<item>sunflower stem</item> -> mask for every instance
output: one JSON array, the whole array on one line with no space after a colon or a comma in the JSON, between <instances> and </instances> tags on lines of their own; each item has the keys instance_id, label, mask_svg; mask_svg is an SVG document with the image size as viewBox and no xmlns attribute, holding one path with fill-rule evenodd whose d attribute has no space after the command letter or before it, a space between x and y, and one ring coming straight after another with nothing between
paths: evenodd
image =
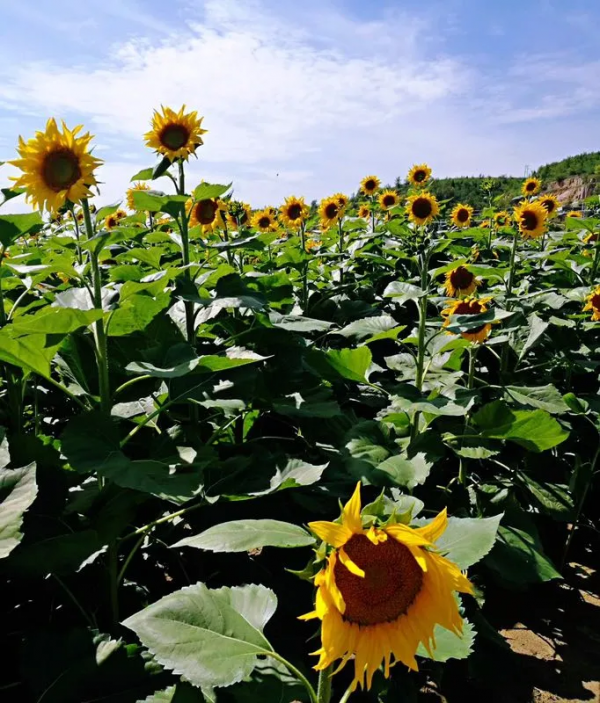
<instances>
[{"instance_id":1,"label":"sunflower stem","mask_svg":"<svg viewBox=\"0 0 600 703\"><path fill-rule=\"evenodd\" d=\"M308 300L308 276L309 260L308 259L304 262L302 279L302 306L304 313L306 311ZM303 255L306 259L308 255L306 251L305 223L302 223L299 230Z\"/></svg>"},{"instance_id":2,"label":"sunflower stem","mask_svg":"<svg viewBox=\"0 0 600 703\"><path fill-rule=\"evenodd\" d=\"M188 220L186 210L185 203L181 203L181 218L182 260L185 268L184 277L191 282L190 270L189 266L190 262L189 232L188 227ZM184 300L186 324L186 336L189 344L194 345L195 332L194 327L194 301ZM178 191L180 196L185 194L185 175L183 159L179 159L178 163L179 173Z\"/></svg>"},{"instance_id":3,"label":"sunflower stem","mask_svg":"<svg viewBox=\"0 0 600 703\"><path fill-rule=\"evenodd\" d=\"M421 272L421 287L423 294L418 303L419 316L418 337L418 346L416 364L416 375L415 382L418 392L422 392L424 377L424 365L426 346L426 327L428 296L428 269L430 254L429 250L425 250L420 258ZM419 415L417 411L414 417L412 431L412 439L414 439L418 433Z\"/></svg>"},{"instance_id":4,"label":"sunflower stem","mask_svg":"<svg viewBox=\"0 0 600 703\"><path fill-rule=\"evenodd\" d=\"M598 266L600 262L600 232L597 236L597 240L595 243L595 254L590 274L590 285L594 285L596 277Z\"/></svg>"},{"instance_id":5,"label":"sunflower stem","mask_svg":"<svg viewBox=\"0 0 600 703\"><path fill-rule=\"evenodd\" d=\"M321 699L317 697L317 693L315 692L314 688L305 676L293 665L283 657L274 651L266 651L262 653L280 662L302 683L307 691L311 703L321 703Z\"/></svg>"},{"instance_id":6,"label":"sunflower stem","mask_svg":"<svg viewBox=\"0 0 600 703\"><path fill-rule=\"evenodd\" d=\"M339 703L347 703L353 691L353 684L351 684L344 693Z\"/></svg>"},{"instance_id":7,"label":"sunflower stem","mask_svg":"<svg viewBox=\"0 0 600 703\"><path fill-rule=\"evenodd\" d=\"M474 383L475 364L479 347L472 344L468 349L469 363L468 367L467 388L469 390L473 389ZM461 485L466 486L467 482L467 463L465 459L461 457L459 464L459 471L458 480ZM465 434L468 426L468 415L465 419Z\"/></svg>"},{"instance_id":8,"label":"sunflower stem","mask_svg":"<svg viewBox=\"0 0 600 703\"><path fill-rule=\"evenodd\" d=\"M83 261L82 252L80 244L80 235L79 224L75 212L74 206L72 206L70 211L73 218L75 230L77 259L80 266L82 265Z\"/></svg>"},{"instance_id":9,"label":"sunflower stem","mask_svg":"<svg viewBox=\"0 0 600 703\"><path fill-rule=\"evenodd\" d=\"M509 265L509 274L506 289L506 310L511 311L513 302L512 299L512 294L514 283L516 264L516 257L518 245L518 232L514 232ZM500 370L501 376L505 373L507 369L509 349L508 347L508 343L505 343L502 350Z\"/></svg>"},{"instance_id":10,"label":"sunflower stem","mask_svg":"<svg viewBox=\"0 0 600 703\"><path fill-rule=\"evenodd\" d=\"M338 221L339 245L339 252L343 256L344 250L344 236L342 219L340 218ZM340 261L340 285L343 285L344 279L344 261L342 256L341 255Z\"/></svg>"},{"instance_id":11,"label":"sunflower stem","mask_svg":"<svg viewBox=\"0 0 600 703\"><path fill-rule=\"evenodd\" d=\"M330 703L332 690L332 679L333 665L330 664L327 668L320 671L319 674L317 694L317 699L318 703Z\"/></svg>"}]
</instances>

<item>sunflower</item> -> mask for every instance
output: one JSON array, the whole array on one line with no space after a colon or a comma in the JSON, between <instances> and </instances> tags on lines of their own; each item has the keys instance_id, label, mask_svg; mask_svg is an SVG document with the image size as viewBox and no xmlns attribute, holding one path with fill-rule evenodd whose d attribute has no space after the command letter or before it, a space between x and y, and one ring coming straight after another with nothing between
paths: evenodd
<instances>
[{"instance_id":1,"label":"sunflower","mask_svg":"<svg viewBox=\"0 0 600 703\"><path fill-rule=\"evenodd\" d=\"M494 219L496 226L500 228L506 227L511 225L512 220L511 215L506 211L501 211L495 214Z\"/></svg>"},{"instance_id":2,"label":"sunflower","mask_svg":"<svg viewBox=\"0 0 600 703\"><path fill-rule=\"evenodd\" d=\"M409 220L419 225L428 225L439 213L439 205L435 196L428 192L423 192L411 195L408 199L408 214Z\"/></svg>"},{"instance_id":3,"label":"sunflower","mask_svg":"<svg viewBox=\"0 0 600 703\"><path fill-rule=\"evenodd\" d=\"M522 191L523 195L528 196L536 195L541 190L542 182L538 178L532 177L525 180L522 186Z\"/></svg>"},{"instance_id":4,"label":"sunflower","mask_svg":"<svg viewBox=\"0 0 600 703\"><path fill-rule=\"evenodd\" d=\"M598 240L598 233L593 232L586 235L583 240L585 244L595 244Z\"/></svg>"},{"instance_id":5,"label":"sunflower","mask_svg":"<svg viewBox=\"0 0 600 703\"><path fill-rule=\"evenodd\" d=\"M294 196L286 197L284 204L280 207L281 220L286 227L297 229L301 226L308 216L309 210L303 197L298 198Z\"/></svg>"},{"instance_id":6,"label":"sunflower","mask_svg":"<svg viewBox=\"0 0 600 703\"><path fill-rule=\"evenodd\" d=\"M583 310L586 311L592 311L592 321L600 321L600 286L597 286L586 298L586 304Z\"/></svg>"},{"instance_id":7,"label":"sunflower","mask_svg":"<svg viewBox=\"0 0 600 703\"><path fill-rule=\"evenodd\" d=\"M337 202L340 208L341 215L344 213L349 201L349 197L341 193L337 193L332 196Z\"/></svg>"},{"instance_id":8,"label":"sunflower","mask_svg":"<svg viewBox=\"0 0 600 703\"><path fill-rule=\"evenodd\" d=\"M124 210L119 208L115 213L116 218L119 220L120 220L128 216L126 212Z\"/></svg>"},{"instance_id":9,"label":"sunflower","mask_svg":"<svg viewBox=\"0 0 600 703\"><path fill-rule=\"evenodd\" d=\"M393 207L398 205L400 201L398 194L394 191L388 189L379 195L378 201L380 206L383 210L389 210Z\"/></svg>"},{"instance_id":10,"label":"sunflower","mask_svg":"<svg viewBox=\"0 0 600 703\"><path fill-rule=\"evenodd\" d=\"M322 200L319 207L319 215L321 219L321 225L322 229L328 229L332 226L337 223L340 218L343 211L340 207L338 200L335 196L331 196Z\"/></svg>"},{"instance_id":11,"label":"sunflower","mask_svg":"<svg viewBox=\"0 0 600 703\"><path fill-rule=\"evenodd\" d=\"M187 160L190 154L194 154L197 147L203 144L202 135L208 131L201 127L203 117L198 118L197 112L184 113L185 105L177 113L170 108L162 107L162 114L155 110L152 122L152 130L145 134L146 145L167 157L172 161L178 158Z\"/></svg>"},{"instance_id":12,"label":"sunflower","mask_svg":"<svg viewBox=\"0 0 600 703\"><path fill-rule=\"evenodd\" d=\"M381 184L380 180L377 176L371 175L372 176L367 176L362 180L360 185L360 189L365 195L369 196L374 195L379 188Z\"/></svg>"},{"instance_id":13,"label":"sunflower","mask_svg":"<svg viewBox=\"0 0 600 703\"><path fill-rule=\"evenodd\" d=\"M278 227L273 208L266 208L255 213L252 219L252 225L261 232L276 232Z\"/></svg>"},{"instance_id":14,"label":"sunflower","mask_svg":"<svg viewBox=\"0 0 600 703\"><path fill-rule=\"evenodd\" d=\"M115 212L107 216L104 220L104 228L109 230L114 228L118 226L119 220Z\"/></svg>"},{"instance_id":15,"label":"sunflower","mask_svg":"<svg viewBox=\"0 0 600 703\"><path fill-rule=\"evenodd\" d=\"M317 248L320 246L320 241L313 239L308 239L305 244L305 246L306 252L310 252L312 249Z\"/></svg>"},{"instance_id":16,"label":"sunflower","mask_svg":"<svg viewBox=\"0 0 600 703\"><path fill-rule=\"evenodd\" d=\"M544 234L548 213L538 200L530 203L525 202L515 208L514 218L523 237L528 238L538 238Z\"/></svg>"},{"instance_id":17,"label":"sunflower","mask_svg":"<svg viewBox=\"0 0 600 703\"><path fill-rule=\"evenodd\" d=\"M560 203L557 197L551 194L547 194L539 198L539 202L544 208L547 212L549 219L555 217L557 214Z\"/></svg>"},{"instance_id":18,"label":"sunflower","mask_svg":"<svg viewBox=\"0 0 600 703\"><path fill-rule=\"evenodd\" d=\"M230 201L228 204L226 219L228 225L235 229L249 225L251 218L251 210L250 205L244 202L234 201Z\"/></svg>"},{"instance_id":19,"label":"sunflower","mask_svg":"<svg viewBox=\"0 0 600 703\"><path fill-rule=\"evenodd\" d=\"M79 126L70 131L62 122L62 133L58 128L56 122L53 118L47 121L45 132L38 131L35 136L26 142L20 137L17 151L21 158L9 162L24 172L21 176L13 179L17 188L24 188L27 193L26 197L34 208L45 209L53 213L65 205L66 200L76 203L91 196L90 186L97 184L93 171L103 162L91 155L88 149L92 136L88 133L78 136L83 127Z\"/></svg>"},{"instance_id":20,"label":"sunflower","mask_svg":"<svg viewBox=\"0 0 600 703\"><path fill-rule=\"evenodd\" d=\"M448 297L454 297L467 296L472 294L476 289L479 284L474 274L469 271L466 267L460 265L445 274L445 287Z\"/></svg>"},{"instance_id":21,"label":"sunflower","mask_svg":"<svg viewBox=\"0 0 600 703\"><path fill-rule=\"evenodd\" d=\"M361 205L359 208L358 213L358 217L364 219L369 219L371 216L371 211L368 205Z\"/></svg>"},{"instance_id":22,"label":"sunflower","mask_svg":"<svg viewBox=\"0 0 600 703\"><path fill-rule=\"evenodd\" d=\"M186 209L189 214L189 223L190 227L201 225L203 234L209 233L224 226L222 215L222 211L217 200L213 199L204 199L193 203L189 199L186 205Z\"/></svg>"},{"instance_id":23,"label":"sunflower","mask_svg":"<svg viewBox=\"0 0 600 703\"><path fill-rule=\"evenodd\" d=\"M418 670L415 654L421 642L430 654L435 647L434 629L438 624L460 636L463 624L454 592L474 593L472 585L455 564L439 554L435 543L446 529L448 520L445 509L426 526L411 528L392 519L384 526L363 527L359 481L352 497L343 509L341 524L324 521L308 523L312 532L333 548L327 559L326 566L314 577L317 590L315 610L300 617L305 620L317 618L322 621L321 633L322 647L315 653L320 658L316 670L326 670L336 659L342 659L339 669L354 657L353 690L359 685L370 689L375 672L383 662L385 676L389 677L390 666L398 660L413 670Z\"/></svg>"},{"instance_id":24,"label":"sunflower","mask_svg":"<svg viewBox=\"0 0 600 703\"><path fill-rule=\"evenodd\" d=\"M472 206L459 203L453 208L451 215L451 219L454 225L459 228L465 228L470 226L473 213L473 208Z\"/></svg>"},{"instance_id":25,"label":"sunflower","mask_svg":"<svg viewBox=\"0 0 600 703\"><path fill-rule=\"evenodd\" d=\"M571 211L566 214L566 217L571 218L582 218L582 213L579 211Z\"/></svg>"},{"instance_id":26,"label":"sunflower","mask_svg":"<svg viewBox=\"0 0 600 703\"><path fill-rule=\"evenodd\" d=\"M492 298L479 298L469 297L452 302L449 306L442 311L442 316L446 318L442 327L446 327L450 325L452 315L477 315L486 312L488 309L487 304ZM491 324L485 323L480 326L473 328L461 333L461 336L469 341L483 343L489 335L491 331Z\"/></svg>"},{"instance_id":27,"label":"sunflower","mask_svg":"<svg viewBox=\"0 0 600 703\"><path fill-rule=\"evenodd\" d=\"M431 177L432 169L426 164L421 164L419 165L414 165L410 170L407 177L408 182L413 186L419 188L424 186Z\"/></svg>"},{"instance_id":28,"label":"sunflower","mask_svg":"<svg viewBox=\"0 0 600 703\"><path fill-rule=\"evenodd\" d=\"M135 211L136 209L133 197L134 192L145 191L150 190L150 186L143 182L136 182L131 188L127 190L126 197L127 205L129 209Z\"/></svg>"}]
</instances>

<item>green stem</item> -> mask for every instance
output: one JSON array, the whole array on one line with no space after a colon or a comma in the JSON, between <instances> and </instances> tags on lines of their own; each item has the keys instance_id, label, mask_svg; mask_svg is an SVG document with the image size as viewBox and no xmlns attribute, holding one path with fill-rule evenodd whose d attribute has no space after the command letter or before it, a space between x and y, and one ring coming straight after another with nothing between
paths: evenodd
<instances>
[{"instance_id":1,"label":"green stem","mask_svg":"<svg viewBox=\"0 0 600 703\"><path fill-rule=\"evenodd\" d=\"M317 703L330 703L332 690L332 679L333 665L329 665L326 669L321 670L319 673L317 696Z\"/></svg>"},{"instance_id":2,"label":"green stem","mask_svg":"<svg viewBox=\"0 0 600 703\"><path fill-rule=\"evenodd\" d=\"M418 335L418 344L416 364L416 373L415 384L420 394L422 392L425 372L424 365L426 346L426 328L428 297L428 277L429 251L421 256L421 286L423 294L418 303L419 318ZM414 439L418 433L419 415L417 411L414 417L412 431L412 438Z\"/></svg>"},{"instance_id":3,"label":"green stem","mask_svg":"<svg viewBox=\"0 0 600 703\"><path fill-rule=\"evenodd\" d=\"M351 684L345 692L341 698L339 703L347 703L353 691L353 685Z\"/></svg>"},{"instance_id":4,"label":"green stem","mask_svg":"<svg viewBox=\"0 0 600 703\"><path fill-rule=\"evenodd\" d=\"M204 503L198 503L188 507L159 518L128 534L121 538L120 539L121 542L125 541L133 537L144 535L154 527L186 514L202 506Z\"/></svg>"},{"instance_id":5,"label":"green stem","mask_svg":"<svg viewBox=\"0 0 600 703\"><path fill-rule=\"evenodd\" d=\"M94 621L87 613L73 593L57 574L52 574L55 579L67 594L73 603L82 615L90 627L94 629L97 625Z\"/></svg>"},{"instance_id":6,"label":"green stem","mask_svg":"<svg viewBox=\"0 0 600 703\"><path fill-rule=\"evenodd\" d=\"M479 347L472 345L468 348L469 362L467 384L469 390L473 389L474 383L474 375L476 358ZM458 480L461 485L466 486L468 477L467 472L467 461L463 458L461 458L459 464L459 471ZM465 419L465 433L468 425L468 415Z\"/></svg>"},{"instance_id":7,"label":"green stem","mask_svg":"<svg viewBox=\"0 0 600 703\"><path fill-rule=\"evenodd\" d=\"M509 269L509 275L506 287L506 308L509 312L513 306L512 294L514 283L516 264L516 259L518 240L518 234L515 232L513 236L513 241L510 258ZM500 373L502 377L507 369L509 354L508 342L503 345L500 366Z\"/></svg>"},{"instance_id":8,"label":"green stem","mask_svg":"<svg viewBox=\"0 0 600 703\"><path fill-rule=\"evenodd\" d=\"M321 703L321 699L318 698L313 687L306 677L293 665L283 657L274 651L265 651L263 654L279 661L303 684L307 691L311 703Z\"/></svg>"},{"instance_id":9,"label":"green stem","mask_svg":"<svg viewBox=\"0 0 600 703\"><path fill-rule=\"evenodd\" d=\"M182 245L182 259L185 270L184 275L187 279L191 281L191 275L189 266L190 262L189 229L188 231L188 217L186 211L185 203L181 203L181 221L180 225ZM184 304L185 308L186 328L186 336L189 344L194 344L195 337L194 322L194 302L185 300ZM185 175L183 159L180 159L178 163L179 171L179 178L178 191L180 195L185 195Z\"/></svg>"},{"instance_id":10,"label":"green stem","mask_svg":"<svg viewBox=\"0 0 600 703\"><path fill-rule=\"evenodd\" d=\"M115 390L115 395L117 395L140 381L144 381L153 377L148 374L139 376L135 377L125 382Z\"/></svg>"},{"instance_id":11,"label":"green stem","mask_svg":"<svg viewBox=\"0 0 600 703\"><path fill-rule=\"evenodd\" d=\"M142 534L134 546L129 553L124 562L122 567L117 576L117 584L121 583L123 579L128 567L140 546L143 544L145 538L145 534Z\"/></svg>"},{"instance_id":12,"label":"green stem","mask_svg":"<svg viewBox=\"0 0 600 703\"><path fill-rule=\"evenodd\" d=\"M103 411L109 413L111 405L111 398L106 334L103 317L94 323L94 332L98 372L100 403ZM93 300L95 309L102 311L102 284L97 251L90 251L90 259L92 275L93 293ZM93 229L88 200L84 198L81 202L88 240L93 237Z\"/></svg>"},{"instance_id":13,"label":"green stem","mask_svg":"<svg viewBox=\"0 0 600 703\"><path fill-rule=\"evenodd\" d=\"M598 266L600 262L600 233L597 234L598 239L595 243L595 254L590 274L590 285L594 285L596 277Z\"/></svg>"},{"instance_id":14,"label":"green stem","mask_svg":"<svg viewBox=\"0 0 600 703\"><path fill-rule=\"evenodd\" d=\"M307 259L304 263L302 278L302 309L306 312L308 297L308 276L309 260ZM306 246L305 225L303 222L299 231L301 239L301 244L303 255L303 257L307 257Z\"/></svg>"},{"instance_id":15,"label":"green stem","mask_svg":"<svg viewBox=\"0 0 600 703\"><path fill-rule=\"evenodd\" d=\"M342 219L338 220L339 246L339 251L340 255L343 255L344 252L344 236ZM344 261L343 256L340 257L340 285L343 285L344 281Z\"/></svg>"},{"instance_id":16,"label":"green stem","mask_svg":"<svg viewBox=\"0 0 600 703\"><path fill-rule=\"evenodd\" d=\"M83 262L82 250L80 244L80 233L79 224L75 212L74 205L70 210L73 218L75 231L76 241L76 245L77 259L80 266Z\"/></svg>"}]
</instances>

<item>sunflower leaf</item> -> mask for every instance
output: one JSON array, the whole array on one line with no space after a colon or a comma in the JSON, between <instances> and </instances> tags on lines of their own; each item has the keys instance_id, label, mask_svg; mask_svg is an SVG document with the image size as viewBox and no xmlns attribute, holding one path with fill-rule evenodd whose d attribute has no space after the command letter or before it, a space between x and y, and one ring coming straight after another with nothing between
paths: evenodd
<instances>
[{"instance_id":1,"label":"sunflower leaf","mask_svg":"<svg viewBox=\"0 0 600 703\"><path fill-rule=\"evenodd\" d=\"M430 656L422 643L417 650L417 655L440 662L445 662L450 659L465 659L471 654L476 634L474 627L468 620L463 619L463 633L459 635L436 624L434 631L436 646L433 652L433 656Z\"/></svg>"},{"instance_id":2,"label":"sunflower leaf","mask_svg":"<svg viewBox=\"0 0 600 703\"><path fill-rule=\"evenodd\" d=\"M201 183L194 191L194 200L199 201L201 200L214 199L219 197L226 193L231 188L232 182L226 185L218 184Z\"/></svg>"}]
</instances>

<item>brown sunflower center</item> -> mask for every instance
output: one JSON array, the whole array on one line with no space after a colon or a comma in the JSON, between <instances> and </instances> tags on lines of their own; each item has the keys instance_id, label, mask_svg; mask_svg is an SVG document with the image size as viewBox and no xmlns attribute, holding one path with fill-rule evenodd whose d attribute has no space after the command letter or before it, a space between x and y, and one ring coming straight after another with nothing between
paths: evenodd
<instances>
[{"instance_id":1,"label":"brown sunflower center","mask_svg":"<svg viewBox=\"0 0 600 703\"><path fill-rule=\"evenodd\" d=\"M476 315L482 313L481 304L477 301L463 301L457 304L453 311L453 315L467 315L472 314Z\"/></svg>"},{"instance_id":2,"label":"brown sunflower center","mask_svg":"<svg viewBox=\"0 0 600 703\"><path fill-rule=\"evenodd\" d=\"M547 213L552 213L555 209L556 208L556 204L554 200L550 199L542 200L542 204L544 208L549 212Z\"/></svg>"},{"instance_id":3,"label":"brown sunflower center","mask_svg":"<svg viewBox=\"0 0 600 703\"><path fill-rule=\"evenodd\" d=\"M217 203L213 200L207 199L197 202L195 210L195 216L198 222L203 225L211 224L214 221L216 212L218 208Z\"/></svg>"},{"instance_id":4,"label":"brown sunflower center","mask_svg":"<svg viewBox=\"0 0 600 703\"><path fill-rule=\"evenodd\" d=\"M466 289L470 286L472 282L474 277L472 273L462 266L460 266L451 272L450 276L450 280L454 288L460 290Z\"/></svg>"},{"instance_id":5,"label":"brown sunflower center","mask_svg":"<svg viewBox=\"0 0 600 703\"><path fill-rule=\"evenodd\" d=\"M328 203L324 209L325 215L328 219L332 219L336 217L338 213L339 209L337 204L335 203Z\"/></svg>"},{"instance_id":6,"label":"brown sunflower center","mask_svg":"<svg viewBox=\"0 0 600 703\"><path fill-rule=\"evenodd\" d=\"M183 147L187 144L190 134L189 130L184 125L178 124L168 124L160 131L159 138L161 144L171 150L175 151Z\"/></svg>"},{"instance_id":7,"label":"brown sunflower center","mask_svg":"<svg viewBox=\"0 0 600 703\"><path fill-rule=\"evenodd\" d=\"M412 212L415 217L421 219L425 219L431 216L432 212L432 204L430 200L426 198L420 197L415 200L412 204Z\"/></svg>"},{"instance_id":8,"label":"brown sunflower center","mask_svg":"<svg viewBox=\"0 0 600 703\"><path fill-rule=\"evenodd\" d=\"M591 303L594 310L600 310L600 294L595 294L591 299Z\"/></svg>"},{"instance_id":9,"label":"brown sunflower center","mask_svg":"<svg viewBox=\"0 0 600 703\"><path fill-rule=\"evenodd\" d=\"M78 156L71 150L67 148L63 148L49 153L45 156L42 167L42 172L44 183L52 190L56 192L66 190L76 183L82 175Z\"/></svg>"},{"instance_id":10,"label":"brown sunflower center","mask_svg":"<svg viewBox=\"0 0 600 703\"><path fill-rule=\"evenodd\" d=\"M384 207L391 207L395 202L395 196L391 194L390 194L383 196L383 203Z\"/></svg>"},{"instance_id":11,"label":"brown sunflower center","mask_svg":"<svg viewBox=\"0 0 600 703\"><path fill-rule=\"evenodd\" d=\"M271 219L267 216L262 216L259 220L258 222L259 228L267 229L271 224Z\"/></svg>"},{"instance_id":12,"label":"brown sunflower center","mask_svg":"<svg viewBox=\"0 0 600 703\"><path fill-rule=\"evenodd\" d=\"M522 228L528 231L534 231L538 226L538 217L536 213L530 210L525 210L521 215L521 222Z\"/></svg>"},{"instance_id":13,"label":"brown sunflower center","mask_svg":"<svg viewBox=\"0 0 600 703\"><path fill-rule=\"evenodd\" d=\"M368 179L365 183L365 189L369 191L375 190L377 186L377 185L374 179Z\"/></svg>"},{"instance_id":14,"label":"brown sunflower center","mask_svg":"<svg viewBox=\"0 0 600 703\"><path fill-rule=\"evenodd\" d=\"M117 224L117 219L115 215L112 215L106 218L106 226L109 228L114 228Z\"/></svg>"},{"instance_id":15,"label":"brown sunflower center","mask_svg":"<svg viewBox=\"0 0 600 703\"><path fill-rule=\"evenodd\" d=\"M507 219L505 216L501 215L496 218L496 221L499 226L503 226L506 224L507 220Z\"/></svg>"},{"instance_id":16,"label":"brown sunflower center","mask_svg":"<svg viewBox=\"0 0 600 703\"><path fill-rule=\"evenodd\" d=\"M421 183L422 182L426 180L427 176L426 170L420 169L416 171L415 172L413 178L415 182Z\"/></svg>"},{"instance_id":17,"label":"brown sunflower center","mask_svg":"<svg viewBox=\"0 0 600 703\"><path fill-rule=\"evenodd\" d=\"M526 185L526 191L529 192L533 192L536 188L536 183L532 181L528 181Z\"/></svg>"},{"instance_id":18,"label":"brown sunflower center","mask_svg":"<svg viewBox=\"0 0 600 703\"><path fill-rule=\"evenodd\" d=\"M290 220L296 220L301 217L302 209L301 204L294 203L288 206L287 215Z\"/></svg>"},{"instance_id":19,"label":"brown sunflower center","mask_svg":"<svg viewBox=\"0 0 600 703\"><path fill-rule=\"evenodd\" d=\"M458 221L462 223L467 222L469 219L470 215L469 211L465 208L460 208L462 209L459 209L456 216Z\"/></svg>"},{"instance_id":20,"label":"brown sunflower center","mask_svg":"<svg viewBox=\"0 0 600 703\"><path fill-rule=\"evenodd\" d=\"M345 546L345 551L355 564L365 571L365 577L354 576L339 560L334 567L335 582L343 597L346 607L343 619L362 625L371 625L393 621L407 611L421 589L423 582L423 572L408 548L391 537L376 546L363 534L352 536Z\"/></svg>"}]
</instances>

